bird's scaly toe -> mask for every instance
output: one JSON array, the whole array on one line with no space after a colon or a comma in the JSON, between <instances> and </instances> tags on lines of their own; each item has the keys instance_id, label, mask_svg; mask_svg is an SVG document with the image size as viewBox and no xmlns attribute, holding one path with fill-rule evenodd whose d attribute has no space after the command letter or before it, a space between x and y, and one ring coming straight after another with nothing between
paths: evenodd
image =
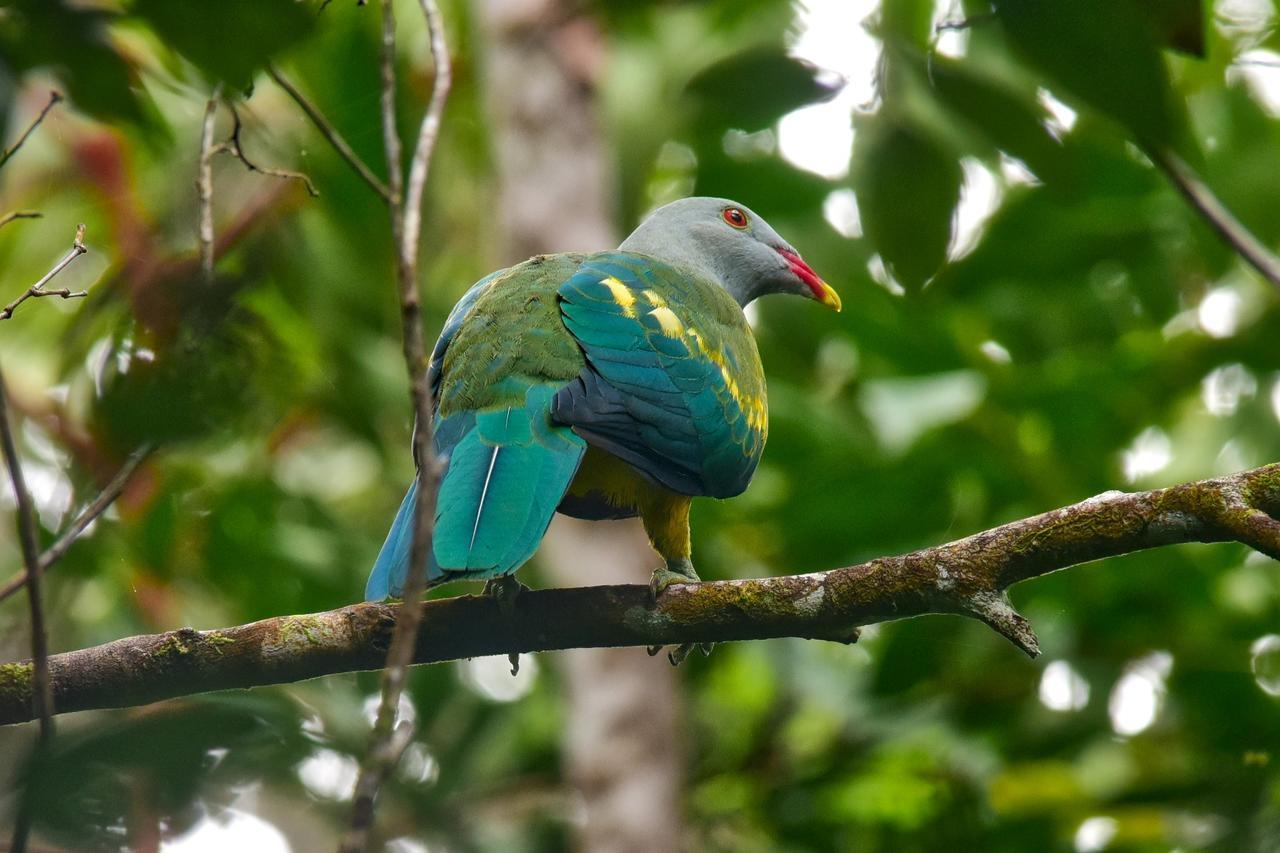
<instances>
[{"instance_id":1,"label":"bird's scaly toe","mask_svg":"<svg viewBox=\"0 0 1280 853\"><path fill-rule=\"evenodd\" d=\"M680 559L668 560L666 565L655 569L651 578L650 585L651 598L655 601L668 586L678 583L696 583L701 581L691 562L686 558Z\"/></svg>"}]
</instances>

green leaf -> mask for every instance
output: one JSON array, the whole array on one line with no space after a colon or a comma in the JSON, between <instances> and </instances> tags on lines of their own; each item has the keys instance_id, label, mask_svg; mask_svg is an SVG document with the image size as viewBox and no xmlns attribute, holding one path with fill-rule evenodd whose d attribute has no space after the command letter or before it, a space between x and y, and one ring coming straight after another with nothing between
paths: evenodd
<instances>
[{"instance_id":1,"label":"green leaf","mask_svg":"<svg viewBox=\"0 0 1280 853\"><path fill-rule=\"evenodd\" d=\"M197 808L202 794L267 774L278 780L291 773L294 765L309 753L310 746L299 730L297 707L288 698L262 690L251 694L224 694L153 706L147 714L103 714L93 724L63 732L48 752L32 754L22 771L25 783L24 795L41 833L75 849L120 849L123 819L144 795L153 820L182 826L201 813ZM156 654L183 655L184 647L177 640Z\"/></svg>"},{"instance_id":2,"label":"green leaf","mask_svg":"<svg viewBox=\"0 0 1280 853\"><path fill-rule=\"evenodd\" d=\"M60 80L70 101L89 115L107 121L126 121L145 126L157 126L156 113L137 85L135 69L115 48L108 36L108 26L113 17L100 11L72 7L63 0L18 0L4 7L0 28L0 54L8 66L18 73L41 67L50 67Z\"/></svg>"},{"instance_id":3,"label":"green leaf","mask_svg":"<svg viewBox=\"0 0 1280 853\"><path fill-rule=\"evenodd\" d=\"M779 49L770 48L743 52L713 64L692 78L685 89L686 95L694 100L701 121L750 131L770 127L781 115L804 105L829 99L841 88L830 80L821 78L821 72L811 64L787 55Z\"/></svg>"},{"instance_id":4,"label":"green leaf","mask_svg":"<svg viewBox=\"0 0 1280 853\"><path fill-rule=\"evenodd\" d=\"M164 42L215 80L224 82L232 88L242 90L250 86L254 74L276 54L307 36L315 24L315 15L309 6L290 0L223 0L215 3L202 0L136 0L133 11L148 22Z\"/></svg>"},{"instance_id":5,"label":"green leaf","mask_svg":"<svg viewBox=\"0 0 1280 853\"><path fill-rule=\"evenodd\" d=\"M956 158L920 130L882 111L856 122L852 178L864 231L893 275L908 289L919 289L940 269L945 260L951 233L952 213L958 201L963 172Z\"/></svg>"},{"instance_id":6,"label":"green leaf","mask_svg":"<svg viewBox=\"0 0 1280 853\"><path fill-rule=\"evenodd\" d=\"M1022 54L1054 84L1127 128L1143 145L1159 147L1176 143L1184 122L1180 105L1176 107L1156 35L1148 17L1134 0L996 0L995 9L1009 37Z\"/></svg>"},{"instance_id":7,"label":"green leaf","mask_svg":"<svg viewBox=\"0 0 1280 853\"><path fill-rule=\"evenodd\" d=\"M931 60L928 78L938 101L978 131L995 147L1021 160L1039 177L1048 183L1066 183L1069 179L1069 166L1066 147L1049 132L1042 119L1042 112L1029 96L973 70L968 63L939 56Z\"/></svg>"}]
</instances>

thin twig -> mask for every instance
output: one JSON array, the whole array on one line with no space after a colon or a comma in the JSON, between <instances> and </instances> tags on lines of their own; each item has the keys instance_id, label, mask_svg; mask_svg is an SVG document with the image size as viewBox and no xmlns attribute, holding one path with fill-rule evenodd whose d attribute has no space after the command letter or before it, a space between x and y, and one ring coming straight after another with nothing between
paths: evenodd
<instances>
[{"instance_id":1,"label":"thin twig","mask_svg":"<svg viewBox=\"0 0 1280 853\"><path fill-rule=\"evenodd\" d=\"M235 157L250 171L279 178L297 180L303 183L309 195L317 198L320 194L307 174L298 171L259 166L250 160L244 152L240 138L243 125L238 111L229 99L225 103L233 118L233 129L231 135L227 141L216 146L214 153L228 153Z\"/></svg>"},{"instance_id":2,"label":"thin twig","mask_svg":"<svg viewBox=\"0 0 1280 853\"><path fill-rule=\"evenodd\" d=\"M144 444L133 452L118 471L107 484L72 522L66 529L39 557L38 569L43 576L66 552L91 523L107 509L121 494L136 470L155 448L150 444ZM18 572L0 588L0 601L4 600L26 585L26 572Z\"/></svg>"},{"instance_id":3,"label":"thin twig","mask_svg":"<svg viewBox=\"0 0 1280 853\"><path fill-rule=\"evenodd\" d=\"M17 506L17 520L27 588L30 618L32 659L29 707L39 722L38 751L43 752L52 744L54 733L53 715L55 710L48 652L48 640L38 568L38 532L32 499L26 485L13 436L8 410L7 395L2 375L0 375L0 442L9 472ZM32 823L31 811L25 802L19 805L11 837L11 850L26 851Z\"/></svg>"},{"instance_id":4,"label":"thin twig","mask_svg":"<svg viewBox=\"0 0 1280 853\"><path fill-rule=\"evenodd\" d=\"M414 152L411 160L404 203L404 241L401 248L402 262L408 269L416 271L417 255L421 223L421 208L431 157L440 131L442 115L452 83L452 74L445 41L443 21L436 0L420 0L420 6L428 27L435 67L431 99L422 120Z\"/></svg>"},{"instance_id":5,"label":"thin twig","mask_svg":"<svg viewBox=\"0 0 1280 853\"><path fill-rule=\"evenodd\" d=\"M18 219L32 219L41 218L43 214L33 211L16 211L6 214L0 218L0 229Z\"/></svg>"},{"instance_id":6,"label":"thin twig","mask_svg":"<svg viewBox=\"0 0 1280 853\"><path fill-rule=\"evenodd\" d=\"M31 638L34 684L32 695L35 716L40 719L40 734L42 745L47 745L53 735L52 717L54 710L48 660L47 634L44 618L39 571L38 529L32 499L27 487L18 455L9 418L7 395L2 375L0 375L0 443L9 473L16 501L20 543L23 559L31 622Z\"/></svg>"},{"instance_id":7,"label":"thin twig","mask_svg":"<svg viewBox=\"0 0 1280 853\"><path fill-rule=\"evenodd\" d=\"M966 18L944 20L937 23L934 28L934 33L938 34L948 31L963 31L992 20L996 17L996 13L992 11L975 14Z\"/></svg>"},{"instance_id":8,"label":"thin twig","mask_svg":"<svg viewBox=\"0 0 1280 853\"><path fill-rule=\"evenodd\" d=\"M56 104L63 100L62 95L55 90L50 93L50 99L38 115L26 129L13 146L6 148L0 156L0 169L4 166L8 161L22 146Z\"/></svg>"},{"instance_id":9,"label":"thin twig","mask_svg":"<svg viewBox=\"0 0 1280 853\"><path fill-rule=\"evenodd\" d=\"M1252 66L1259 67L1280 68L1280 61L1265 59L1259 59L1243 57L1232 61L1231 66Z\"/></svg>"},{"instance_id":10,"label":"thin twig","mask_svg":"<svg viewBox=\"0 0 1280 853\"><path fill-rule=\"evenodd\" d=\"M298 105L335 150L372 189L386 202L391 202L390 189L362 160L317 107L290 81L272 64L267 64L266 69L268 74Z\"/></svg>"},{"instance_id":11,"label":"thin twig","mask_svg":"<svg viewBox=\"0 0 1280 853\"><path fill-rule=\"evenodd\" d=\"M198 173L196 184L199 198L198 235L202 275L207 284L213 282L215 257L214 242L212 159L216 151L213 139L217 107L222 91L222 84L218 83L207 102L201 127Z\"/></svg>"},{"instance_id":12,"label":"thin twig","mask_svg":"<svg viewBox=\"0 0 1280 853\"><path fill-rule=\"evenodd\" d=\"M17 307L28 299L52 296L57 296L63 299L87 297L88 291L71 291L67 288L47 290L43 287L78 257L87 252L84 241L86 226L80 223L77 228L72 247L42 278L30 287L19 297L0 310L0 320L6 320L12 317Z\"/></svg>"},{"instance_id":13,"label":"thin twig","mask_svg":"<svg viewBox=\"0 0 1280 853\"><path fill-rule=\"evenodd\" d=\"M1147 150L1153 161L1214 230L1246 261L1276 287L1280 289L1280 259L1240 222L1184 160L1169 148Z\"/></svg>"},{"instance_id":14,"label":"thin twig","mask_svg":"<svg viewBox=\"0 0 1280 853\"><path fill-rule=\"evenodd\" d=\"M426 587L426 570L438 483L438 471L432 448L430 390L426 381L426 353L417 283L417 248L420 237L422 199L429 166L452 76L442 18L435 0L420 0L435 64L432 99L422 120L410 165L408 190L401 208L403 188L401 176L402 150L396 127L395 26L392 0L382 0L381 81L381 108L385 155L388 166L388 203L396 262L396 273L402 321L403 348L415 418L413 443L418 495L413 519L409 566L381 683L381 700L370 743L355 787L350 828L338 848L345 853L367 851L374 822L374 805L379 788L399 760L412 735L412 729L395 725L400 699L414 655L422 617L422 596Z\"/></svg>"}]
</instances>

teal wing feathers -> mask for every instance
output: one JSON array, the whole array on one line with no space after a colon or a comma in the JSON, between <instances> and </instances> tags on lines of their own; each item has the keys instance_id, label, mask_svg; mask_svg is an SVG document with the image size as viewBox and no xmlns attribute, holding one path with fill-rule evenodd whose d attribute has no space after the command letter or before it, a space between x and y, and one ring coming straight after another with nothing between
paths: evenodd
<instances>
[{"instance_id":1,"label":"teal wing feathers","mask_svg":"<svg viewBox=\"0 0 1280 853\"><path fill-rule=\"evenodd\" d=\"M438 497L433 551L442 577L494 578L522 566L537 547L560 500L576 472L587 443L566 428L552 425L547 414L555 388L543 384L529 389L524 406L481 412L474 417L474 424L452 448Z\"/></svg>"},{"instance_id":2,"label":"teal wing feathers","mask_svg":"<svg viewBox=\"0 0 1280 853\"><path fill-rule=\"evenodd\" d=\"M586 355L587 368L558 392L552 407L553 420L569 425L589 442L624 459L659 484L682 494L728 497L743 492L757 466L767 434L767 406L762 369L753 338L739 307L723 289L712 283L698 281L653 258L615 251L591 256L559 289L562 319Z\"/></svg>"},{"instance_id":3,"label":"teal wing feathers","mask_svg":"<svg viewBox=\"0 0 1280 853\"><path fill-rule=\"evenodd\" d=\"M435 398L434 447L443 468L427 577L432 586L455 578L487 579L514 571L533 554L580 463L587 444L567 427L552 423L548 413L555 392L582 369L582 354L560 321L555 290L578 266L582 256L563 255L540 258L491 275L470 289L449 316L429 362L428 376ZM366 598L372 601L401 593L406 576L416 487L411 487L389 532L366 586Z\"/></svg>"}]
</instances>

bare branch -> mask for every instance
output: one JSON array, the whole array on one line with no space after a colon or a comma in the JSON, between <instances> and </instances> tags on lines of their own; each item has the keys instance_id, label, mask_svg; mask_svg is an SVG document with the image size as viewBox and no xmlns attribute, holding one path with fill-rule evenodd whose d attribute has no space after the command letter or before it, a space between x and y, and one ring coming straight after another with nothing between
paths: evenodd
<instances>
[{"instance_id":1,"label":"bare branch","mask_svg":"<svg viewBox=\"0 0 1280 853\"><path fill-rule=\"evenodd\" d=\"M151 444L145 444L133 452L118 471L101 491L84 509L58 538L39 556L38 569L42 575L52 567L96 518L102 514L122 493L133 474L154 449ZM26 573L20 572L10 578L0 589L0 601L4 600L26 585Z\"/></svg>"},{"instance_id":2,"label":"bare branch","mask_svg":"<svg viewBox=\"0 0 1280 853\"><path fill-rule=\"evenodd\" d=\"M22 146L56 104L64 99L58 91L52 91L48 102L38 115L26 129L12 147L6 148L0 156L0 169L4 166L8 161Z\"/></svg>"},{"instance_id":3,"label":"bare branch","mask_svg":"<svg viewBox=\"0 0 1280 853\"><path fill-rule=\"evenodd\" d=\"M1147 150L1152 159L1179 191L1226 243L1273 285L1280 289L1280 259L1240 222L1184 160L1169 148Z\"/></svg>"},{"instance_id":4,"label":"bare branch","mask_svg":"<svg viewBox=\"0 0 1280 853\"><path fill-rule=\"evenodd\" d=\"M977 14L959 19L949 19L938 22L934 28L934 33L938 34L948 31L964 31L980 24L988 23L996 18L996 13L992 11Z\"/></svg>"},{"instance_id":5,"label":"bare branch","mask_svg":"<svg viewBox=\"0 0 1280 853\"><path fill-rule=\"evenodd\" d=\"M43 217L41 213L33 211L14 211L0 217L0 229L18 219L34 219Z\"/></svg>"},{"instance_id":6,"label":"bare branch","mask_svg":"<svg viewBox=\"0 0 1280 853\"><path fill-rule=\"evenodd\" d=\"M42 744L47 744L53 736L53 695L49 667L47 634L45 624L38 567L39 559L38 532L33 502L26 485L9 418L7 394L2 375L0 377L0 443L9 473L16 501L20 544L23 557L31 623L31 639L34 685L27 698L28 709L40 722L40 735Z\"/></svg>"},{"instance_id":7,"label":"bare branch","mask_svg":"<svg viewBox=\"0 0 1280 853\"><path fill-rule=\"evenodd\" d=\"M443 21L436 0L419 0L422 12L427 23L435 69L431 99L422 120L410 166L404 203L404 241L401 247L402 263L416 271L417 253L421 227L421 208L431 158L439 133L443 111L452 83L452 72L446 46Z\"/></svg>"},{"instance_id":8,"label":"bare branch","mask_svg":"<svg viewBox=\"0 0 1280 853\"><path fill-rule=\"evenodd\" d=\"M266 69L268 74L298 105L335 150L372 189L385 201L391 202L390 190L359 157L337 130L308 98L272 64L268 64Z\"/></svg>"},{"instance_id":9,"label":"bare branch","mask_svg":"<svg viewBox=\"0 0 1280 853\"><path fill-rule=\"evenodd\" d=\"M402 343L415 419L413 445L418 495L413 516L409 567L382 678L381 701L370 744L355 787L350 828L340 843L340 851L355 853L368 849L377 790L398 762L409 738L395 732L395 719L420 629L439 474L432 443L431 392L426 380L426 352L417 282L417 253L421 227L421 207L427 175L452 77L442 19L436 0L419 0L429 37L435 69L432 97L421 123L410 165L407 195L403 189L401 174L402 151L396 124L395 25L392 0L382 0L382 36L380 57L382 126L388 173L388 197L402 325Z\"/></svg>"},{"instance_id":10,"label":"bare branch","mask_svg":"<svg viewBox=\"0 0 1280 853\"><path fill-rule=\"evenodd\" d=\"M425 575L428 520L420 503L414 511L408 575L391 636L381 681L381 700L366 753L355 786L349 829L339 843L339 853L361 853L368 849L373 824L376 795L382 783L400 759L393 742L399 699L407 679L407 667L420 626ZM381 0L382 39L380 48L381 110L384 150L388 172L388 203L403 328L403 343L416 418L419 414L416 378L420 365L414 360L424 358L420 323L409 324L409 317L417 299L416 284L405 267L404 212L402 208L402 153L396 123L395 22L392 0ZM413 448L420 490L431 468L423 468L418 453L418 426L430 423L429 415L415 421ZM420 345L417 354L412 352L415 341Z\"/></svg>"},{"instance_id":11,"label":"bare branch","mask_svg":"<svg viewBox=\"0 0 1280 853\"><path fill-rule=\"evenodd\" d=\"M57 296L64 299L87 297L88 291L71 291L66 288L51 290L44 289L45 285L87 250L83 242L86 228L85 224L80 224L77 228L72 247L44 276L19 297L0 310L0 320L10 319L19 305L29 299L51 296Z\"/></svg>"},{"instance_id":12,"label":"bare branch","mask_svg":"<svg viewBox=\"0 0 1280 853\"><path fill-rule=\"evenodd\" d=\"M223 86L219 82L207 102L201 127L198 173L196 184L199 199L198 236L202 275L207 284L213 282L215 257L214 244L215 239L213 213L212 158L217 152L213 139L217 106Z\"/></svg>"},{"instance_id":13,"label":"bare branch","mask_svg":"<svg viewBox=\"0 0 1280 853\"><path fill-rule=\"evenodd\" d=\"M432 663L480 656L590 647L656 646L791 637L848 642L856 640L858 626L934 613L957 614L983 619L1030 654L1037 650L1033 634L1004 598L1010 585L1079 564L1176 543L1231 541L1262 514L1273 524L1280 515L1280 463L1224 477L1138 493L1112 492L942 545L824 572L766 578L670 585L655 602L642 584L524 591L507 611L491 596L464 595L427 602L414 656L415 663ZM294 682L336 673L382 667L399 612L394 605L364 603L322 613L279 617L216 631L183 630L131 638L50 658L58 712L130 706L211 691ZM32 666L26 662L0 668L0 725L31 721Z\"/></svg>"},{"instance_id":14,"label":"bare branch","mask_svg":"<svg viewBox=\"0 0 1280 853\"><path fill-rule=\"evenodd\" d=\"M240 138L241 132L243 127L239 113L232 102L228 99L225 103L233 118L233 129L231 135L227 141L216 146L215 153L229 153L241 162L250 171L279 178L297 180L303 183L309 195L316 198L320 194L307 174L297 171L266 167L261 167L250 161L243 151Z\"/></svg>"}]
</instances>

